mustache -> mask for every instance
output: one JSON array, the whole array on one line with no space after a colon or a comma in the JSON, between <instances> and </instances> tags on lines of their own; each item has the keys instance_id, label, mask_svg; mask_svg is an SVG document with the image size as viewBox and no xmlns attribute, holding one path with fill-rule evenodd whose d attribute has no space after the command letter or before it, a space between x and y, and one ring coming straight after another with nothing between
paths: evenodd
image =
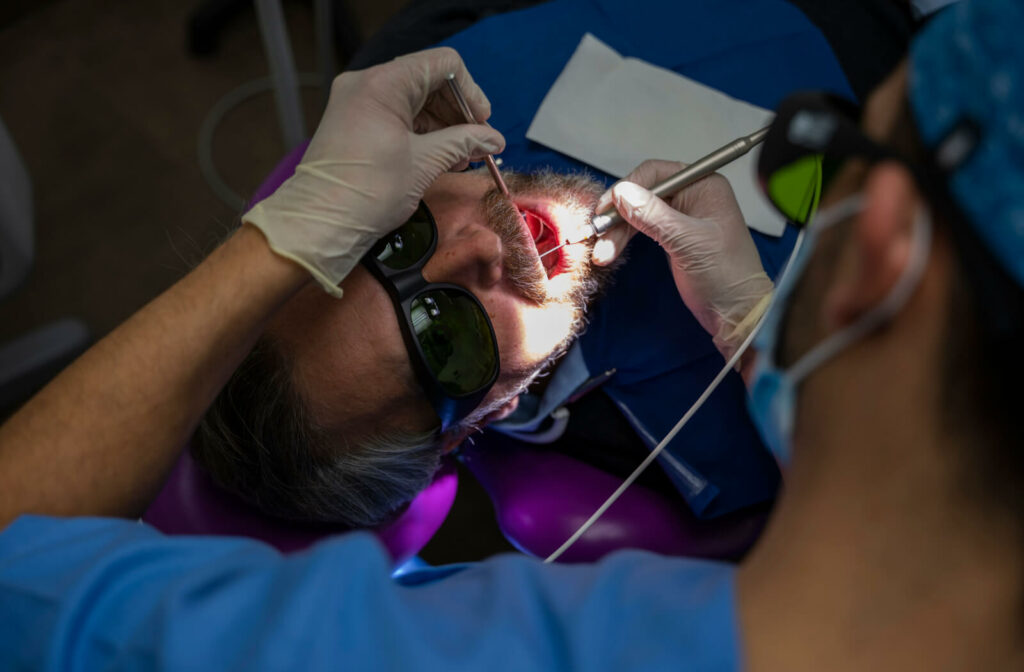
<instances>
[{"instance_id":1,"label":"mustache","mask_svg":"<svg viewBox=\"0 0 1024 672\"><path fill-rule=\"evenodd\" d=\"M535 243L523 225L518 208L493 187L483 199L484 214L490 227L501 237L505 252L503 260L506 276L516 289L527 299L542 305L550 298L547 291L547 272L537 258ZM514 194L550 199L589 219L593 216L597 200L604 189L602 184L587 172L559 173L547 169L527 174L502 170L503 179ZM595 272L603 275L602 270L587 263L587 268L576 268L573 274L581 280ZM582 243L592 249L596 239Z\"/></svg>"},{"instance_id":2,"label":"mustache","mask_svg":"<svg viewBox=\"0 0 1024 672\"><path fill-rule=\"evenodd\" d=\"M521 216L515 205L495 189L486 194L484 200L485 217L488 224L501 238L503 247L503 264L505 275L518 292L531 301L541 305L547 301L548 297L546 286L547 274L535 255L535 245L522 224Z\"/></svg>"}]
</instances>

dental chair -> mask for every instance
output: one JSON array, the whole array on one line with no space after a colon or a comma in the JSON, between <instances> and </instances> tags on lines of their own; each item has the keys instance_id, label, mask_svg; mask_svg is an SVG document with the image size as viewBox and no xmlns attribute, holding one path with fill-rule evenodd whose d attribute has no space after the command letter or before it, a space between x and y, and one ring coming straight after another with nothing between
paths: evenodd
<instances>
[{"instance_id":1,"label":"dental chair","mask_svg":"<svg viewBox=\"0 0 1024 672\"><path fill-rule=\"evenodd\" d=\"M186 448L163 489L143 516L143 520L166 534L242 536L260 540L286 553L300 551L323 539L349 530L345 527L321 525L304 525L272 518L263 514L237 497L219 489L194 461ZM439 529L452 506L456 495L458 478L453 463L446 462L428 487L391 521L373 531L387 549L396 567L403 565L417 554Z\"/></svg>"},{"instance_id":2,"label":"dental chair","mask_svg":"<svg viewBox=\"0 0 1024 672\"><path fill-rule=\"evenodd\" d=\"M622 478L546 447L531 446L490 431L474 444L460 447L460 459L484 487L494 504L498 525L508 540L522 552L543 558L561 545L621 483ZM726 516L703 522L688 512L682 500L635 483L575 545L562 556L562 562L590 562L621 548L637 548L667 555L725 559L739 558L758 536L765 520L764 514ZM216 486L185 450L160 494L142 519L167 534L204 534L253 537L286 552L299 551L320 540L348 530L340 527L299 525L270 518ZM458 481L454 463L446 461L432 483L390 522L373 531L388 550L397 568L413 558L440 528L454 503ZM289 153L274 169L253 196L253 203L267 197L294 172L308 143L304 143Z\"/></svg>"},{"instance_id":3,"label":"dental chair","mask_svg":"<svg viewBox=\"0 0 1024 672\"><path fill-rule=\"evenodd\" d=\"M544 557L560 546L621 483L620 479L601 470L556 452L515 444L509 439L499 439L500 446L488 440L463 449L462 460L491 496L499 527L508 540L525 554ZM755 540L763 525L764 516L727 516L711 522L698 520L677 502L641 485L633 485L575 545L562 556L560 562L590 562L622 548L642 549L665 555L737 560ZM166 534L241 536L258 539L286 553L300 551L321 540L350 530L342 527L303 525L270 518L237 498L219 489L185 451L159 495L142 518ZM454 502L459 481L454 463L446 461L430 486L420 494L392 521L374 530L398 568L413 558L441 527Z\"/></svg>"}]
</instances>

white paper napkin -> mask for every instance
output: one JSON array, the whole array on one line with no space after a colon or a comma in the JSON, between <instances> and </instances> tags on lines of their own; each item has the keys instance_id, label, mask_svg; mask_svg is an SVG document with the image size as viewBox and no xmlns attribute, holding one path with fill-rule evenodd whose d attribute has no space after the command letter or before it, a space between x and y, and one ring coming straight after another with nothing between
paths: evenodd
<instances>
[{"instance_id":1,"label":"white paper napkin","mask_svg":"<svg viewBox=\"0 0 1024 672\"><path fill-rule=\"evenodd\" d=\"M647 158L693 161L735 139L770 124L773 113L727 95L668 70L631 58L625 58L589 33L584 36L577 49L543 101L528 130L526 137L620 178ZM749 227L776 237L783 233L784 221L765 200L756 182L754 161L758 152L757 148L719 171L730 180Z\"/></svg>"}]
</instances>

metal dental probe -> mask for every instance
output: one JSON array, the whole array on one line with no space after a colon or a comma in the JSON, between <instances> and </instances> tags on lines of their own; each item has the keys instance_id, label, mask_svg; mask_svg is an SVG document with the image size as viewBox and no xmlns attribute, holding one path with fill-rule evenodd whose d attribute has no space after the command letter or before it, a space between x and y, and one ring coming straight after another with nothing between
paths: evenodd
<instances>
[{"instance_id":1,"label":"metal dental probe","mask_svg":"<svg viewBox=\"0 0 1024 672\"><path fill-rule=\"evenodd\" d=\"M769 129L766 127L747 135L734 140L694 162L651 189L657 197L665 198L673 195L685 187L703 178L744 155L765 139ZM570 237L560 245L545 252L541 257L548 255L569 244L575 244L596 236L601 236L611 228L624 220L613 204L593 218L589 224L589 230L574 237Z\"/></svg>"},{"instance_id":2,"label":"metal dental probe","mask_svg":"<svg viewBox=\"0 0 1024 672\"><path fill-rule=\"evenodd\" d=\"M456 79L455 73L448 73L446 77L447 84L457 103L467 123L475 124L478 123L475 119ZM511 196L492 155L488 154L485 158L486 165L498 188L507 199L511 200Z\"/></svg>"}]
</instances>

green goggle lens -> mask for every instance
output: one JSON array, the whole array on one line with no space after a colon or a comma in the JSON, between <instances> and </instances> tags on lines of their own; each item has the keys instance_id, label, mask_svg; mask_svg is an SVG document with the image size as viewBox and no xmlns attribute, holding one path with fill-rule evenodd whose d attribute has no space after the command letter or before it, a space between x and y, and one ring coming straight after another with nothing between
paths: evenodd
<instances>
[{"instance_id":1,"label":"green goggle lens","mask_svg":"<svg viewBox=\"0 0 1024 672\"><path fill-rule=\"evenodd\" d=\"M821 155L806 155L773 171L767 182L767 194L774 204L790 221L802 225L807 224L816 212L822 190L823 175Z\"/></svg>"},{"instance_id":2,"label":"green goggle lens","mask_svg":"<svg viewBox=\"0 0 1024 672\"><path fill-rule=\"evenodd\" d=\"M410 314L414 333L423 353L425 362L447 393L456 396L473 392L488 382L497 365L498 355L487 320L479 306L469 297L459 292L439 289L422 292L411 301Z\"/></svg>"},{"instance_id":3,"label":"green goggle lens","mask_svg":"<svg viewBox=\"0 0 1024 672\"><path fill-rule=\"evenodd\" d=\"M434 227L424 209L421 205L405 224L380 240L372 250L372 255L382 264L390 269L399 270L411 267L426 255L433 241Z\"/></svg>"}]
</instances>

